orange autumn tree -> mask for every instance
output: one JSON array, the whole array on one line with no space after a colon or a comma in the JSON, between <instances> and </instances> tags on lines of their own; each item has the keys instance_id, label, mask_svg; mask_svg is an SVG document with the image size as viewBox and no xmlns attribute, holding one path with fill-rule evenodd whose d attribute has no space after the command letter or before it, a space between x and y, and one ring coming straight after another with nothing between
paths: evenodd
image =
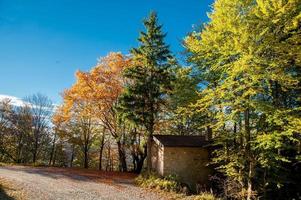
<instances>
[{"instance_id":1,"label":"orange autumn tree","mask_svg":"<svg viewBox=\"0 0 301 200\"><path fill-rule=\"evenodd\" d=\"M64 96L63 112L66 118L70 118L70 113L83 112L82 116L93 116L97 122L98 119L100 125L108 131L116 141L118 149L120 171L127 171L126 159L124 147L121 141L124 137L123 127L121 127L119 117L116 108L119 97L123 91L125 81L122 75L123 74L123 70L129 66L131 61L128 57L121 54L113 52L100 59L97 65L89 72L82 72L80 71L76 72L76 82L70 89L65 91ZM80 109L75 111L74 108Z\"/></svg>"},{"instance_id":2,"label":"orange autumn tree","mask_svg":"<svg viewBox=\"0 0 301 200\"><path fill-rule=\"evenodd\" d=\"M61 139L66 141L71 144L72 150L72 154L76 145L80 148L83 159L83 164L84 168L89 168L89 153L91 146L97 135L99 127L98 119L94 117L91 111L92 107L90 102L86 101L83 99L78 99L74 98L75 91L73 87L69 89L64 91L63 95L64 101L63 105L58 108L53 118L53 122L55 125L55 130L58 135ZM72 166L73 159L71 159L70 166ZM73 154L71 157L73 158Z\"/></svg>"}]
</instances>

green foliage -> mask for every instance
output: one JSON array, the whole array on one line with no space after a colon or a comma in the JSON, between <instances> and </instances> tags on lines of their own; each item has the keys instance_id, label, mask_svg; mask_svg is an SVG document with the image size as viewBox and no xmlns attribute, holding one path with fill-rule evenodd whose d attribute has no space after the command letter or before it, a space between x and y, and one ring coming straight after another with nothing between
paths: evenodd
<instances>
[{"instance_id":1,"label":"green foliage","mask_svg":"<svg viewBox=\"0 0 301 200\"><path fill-rule=\"evenodd\" d=\"M175 176L170 176L162 178L154 173L149 173L147 174L143 174L139 175L136 179L136 183L140 186L149 188L154 189L158 189L171 192L179 192L180 190L180 185Z\"/></svg>"},{"instance_id":2,"label":"green foliage","mask_svg":"<svg viewBox=\"0 0 301 200\"><path fill-rule=\"evenodd\" d=\"M184 135L208 133L208 138L212 137L216 145L212 160L217 169L225 175L223 190L227 198L242 199L251 199L257 196L264 199L280 198L285 199L299 198L297 191L301 191L300 185L301 101L301 0L216 0L209 15L210 21L199 30L195 30L184 39L188 62L192 67L182 67L175 61L164 41L165 37L155 12L151 13L148 19L144 20L145 32L140 33L138 47L131 50L131 58L124 59L119 53L113 54L94 70L90 78L93 82L87 82L87 73L78 72L79 83L76 87L72 104L77 105L69 114L76 116L77 120L70 120L65 124L57 124L55 129L65 128L57 134L72 146L72 159L75 153L74 165L84 160L84 166L88 168L90 154L99 153L94 150L100 147L99 158L100 163L105 142L101 142L96 135L102 131L95 127L105 126L102 135L109 131L117 143L120 162L126 171L126 148L131 148L134 169L140 172L146 155L150 164L150 142L146 153L145 144L155 131L162 133L175 133ZM47 164L48 154L52 149L57 161L56 165L65 166L67 158L64 153L65 144L53 140L53 136L45 116L49 114L50 106L47 98L38 95L31 98L32 104L44 101L45 105L14 108L7 102L0 102L0 161L22 163L30 162ZM181 189L176 177L159 177L152 174L137 177L137 183L142 186L177 192ZM111 154L111 141L109 137L107 152L109 163L113 162ZM199 199L214 199L213 195L204 193L194 198ZM98 118L95 120L95 102L98 102ZM83 104L82 99L90 103L81 108ZM115 67L107 67L115 62ZM71 109L70 102L65 107ZM113 169L112 164L108 164L109 169ZM69 117L63 114L62 119ZM234 194L229 194L230 189ZM88 114L88 118L82 118Z\"/></svg>"},{"instance_id":3,"label":"green foliage","mask_svg":"<svg viewBox=\"0 0 301 200\"><path fill-rule=\"evenodd\" d=\"M158 25L158 19L156 13L152 12L148 19L144 20L144 25L147 32L141 32L139 38L140 46L131 50L132 57L133 61L131 66L125 70L124 76L128 82L125 87L125 91L120 99L120 109L126 119L141 127L145 128L147 133L145 134L148 138L147 153L147 166L150 171L151 160L150 139L155 130L155 126L158 122L167 100L168 93L171 88L171 81L173 77L170 72L171 63L172 57L170 53L169 48L164 41L165 35L162 31L162 25Z\"/></svg>"},{"instance_id":4,"label":"green foliage","mask_svg":"<svg viewBox=\"0 0 301 200\"><path fill-rule=\"evenodd\" d=\"M50 142L52 139L52 133L49 124L49 120L52 108L52 103L47 97L40 94L30 96L27 100L28 104L23 106L16 107L11 104L11 100L7 99L0 102L0 161L10 163L33 163L47 160L50 146Z\"/></svg>"},{"instance_id":5,"label":"green foliage","mask_svg":"<svg viewBox=\"0 0 301 200\"><path fill-rule=\"evenodd\" d=\"M188 67L176 66L173 71L175 71L175 77L173 81L172 82L173 89L171 92L170 99L171 109L176 109L179 107L183 107L187 106L191 103L195 102L197 100L198 96L197 91L199 90L198 86L199 80L197 76L198 75L193 74L193 71L191 67Z\"/></svg>"},{"instance_id":6,"label":"green foliage","mask_svg":"<svg viewBox=\"0 0 301 200\"><path fill-rule=\"evenodd\" d=\"M182 188L178 178L176 175L170 175L165 177L161 177L154 173L145 173L147 174L142 174L138 176L135 180L138 186L145 187L147 188L161 190L167 192L174 192L169 194L175 198L173 199L194 200L219 200L219 198L217 198L212 194L207 192L203 192L197 195L186 196L188 195L183 193L182 192Z\"/></svg>"},{"instance_id":7,"label":"green foliage","mask_svg":"<svg viewBox=\"0 0 301 200\"><path fill-rule=\"evenodd\" d=\"M207 125L213 129L216 143L222 148L216 151L214 162L219 165L219 169L227 175L240 183L242 190L246 190L249 200L253 190L264 193L269 189L275 190L289 181L284 177L280 177L278 173L287 173L282 169L290 162L296 162L298 152L297 147L300 136L300 114L301 104L300 100L301 88L300 78L301 54L300 44L301 22L300 17L301 5L299 0L271 0L265 1L218 0L214 3L213 12L209 15L211 20L200 32L194 31L184 40L188 55L188 60L198 68L201 74L203 88L197 101L192 108L193 112L198 112L209 118ZM265 176L262 181L263 187L254 187L254 178Z\"/></svg>"},{"instance_id":8,"label":"green foliage","mask_svg":"<svg viewBox=\"0 0 301 200\"><path fill-rule=\"evenodd\" d=\"M213 194L209 193L202 193L198 195L197 195L192 199L195 200L217 200L220 198L216 198Z\"/></svg>"},{"instance_id":9,"label":"green foliage","mask_svg":"<svg viewBox=\"0 0 301 200\"><path fill-rule=\"evenodd\" d=\"M197 102L198 97L199 83L199 74L195 74L191 67L184 67L178 66L174 68L175 77L171 84L173 89L170 94L169 103L169 114L168 112L170 124L169 130L171 134L188 135L199 134L202 130L200 126L203 123L204 117L198 113L194 112L190 112L189 106Z\"/></svg>"},{"instance_id":10,"label":"green foliage","mask_svg":"<svg viewBox=\"0 0 301 200\"><path fill-rule=\"evenodd\" d=\"M162 106L166 103L166 96L170 88L170 84L172 77L169 71L170 65L169 61L172 57L168 47L164 41L165 34L162 31L162 26L158 25L158 21L156 13L152 12L149 17L149 18L144 21L144 25L146 29L146 32L141 32L139 38L140 46L131 50L133 58L133 65L126 70L124 76L129 80L121 101L121 106L126 117L134 122L143 126L147 129L150 135L154 132L154 126L159 114L162 110Z\"/></svg>"}]
</instances>

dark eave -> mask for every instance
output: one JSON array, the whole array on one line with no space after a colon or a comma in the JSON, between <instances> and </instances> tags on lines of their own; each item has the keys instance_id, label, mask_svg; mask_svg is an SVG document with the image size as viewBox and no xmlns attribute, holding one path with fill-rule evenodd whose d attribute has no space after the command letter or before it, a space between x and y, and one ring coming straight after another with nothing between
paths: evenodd
<instances>
[{"instance_id":1,"label":"dark eave","mask_svg":"<svg viewBox=\"0 0 301 200\"><path fill-rule=\"evenodd\" d=\"M187 136L169 135L154 135L153 138L155 142L156 140L165 147L204 147L208 146L209 142L202 136Z\"/></svg>"}]
</instances>

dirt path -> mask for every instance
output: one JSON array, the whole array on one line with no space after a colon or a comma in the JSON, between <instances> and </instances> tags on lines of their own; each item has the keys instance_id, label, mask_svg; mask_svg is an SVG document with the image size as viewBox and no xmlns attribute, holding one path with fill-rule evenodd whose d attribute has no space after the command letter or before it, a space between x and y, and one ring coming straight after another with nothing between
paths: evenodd
<instances>
[{"instance_id":1,"label":"dirt path","mask_svg":"<svg viewBox=\"0 0 301 200\"><path fill-rule=\"evenodd\" d=\"M109 173L90 170L67 169L57 168L37 168L18 166L0 167L0 179L10 181L15 187L20 188L26 193L27 199L36 200L95 200L143 200L149 200L166 199L157 194L147 191L135 186L133 183L135 177L133 174L123 173Z\"/></svg>"}]
</instances>

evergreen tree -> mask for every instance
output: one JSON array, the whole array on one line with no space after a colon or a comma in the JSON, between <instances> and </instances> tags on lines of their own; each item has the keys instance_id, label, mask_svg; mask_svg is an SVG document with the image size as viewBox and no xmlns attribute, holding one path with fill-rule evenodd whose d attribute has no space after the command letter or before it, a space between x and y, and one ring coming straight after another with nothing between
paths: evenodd
<instances>
[{"instance_id":1,"label":"evergreen tree","mask_svg":"<svg viewBox=\"0 0 301 200\"><path fill-rule=\"evenodd\" d=\"M129 81L122 99L122 108L127 118L146 128L148 137L148 149L147 151L148 169L150 169L150 160L151 156L150 147L150 140L154 132L154 128L163 106L166 102L168 90L170 89L170 84L172 76L169 70L171 65L169 61L172 57L168 45L165 44L164 39L166 35L162 31L162 25L159 25L157 15L155 12L152 11L148 19L144 20L144 25L147 32L141 32L138 40L140 44L139 48L134 48L130 51L133 57L133 65L126 70L125 76Z\"/></svg>"}]
</instances>

